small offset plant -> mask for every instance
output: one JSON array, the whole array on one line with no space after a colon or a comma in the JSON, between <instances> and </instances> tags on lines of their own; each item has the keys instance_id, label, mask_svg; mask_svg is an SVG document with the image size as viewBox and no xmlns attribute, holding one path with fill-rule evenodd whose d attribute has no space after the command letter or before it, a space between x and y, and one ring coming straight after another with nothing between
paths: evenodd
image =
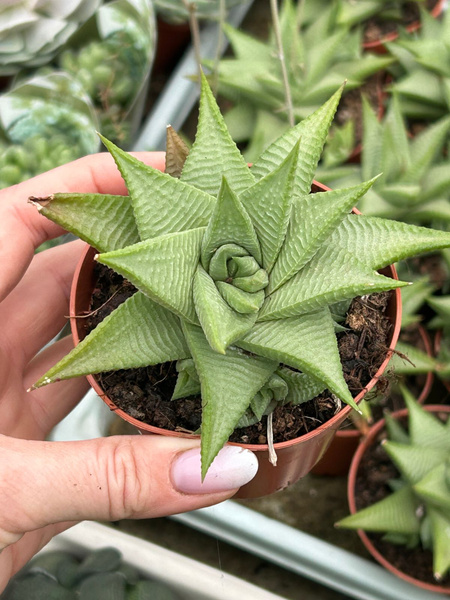
<instances>
[{"instance_id":1,"label":"small offset plant","mask_svg":"<svg viewBox=\"0 0 450 600\"><path fill-rule=\"evenodd\" d=\"M335 93L322 107L271 145L250 169L231 138L206 80L203 76L197 136L189 154L176 152L180 139L169 135L166 174L145 165L104 139L126 183L130 196L55 194L46 199L32 199L43 214L78 235L98 250L97 260L126 278L140 290L116 309L71 352L37 381L35 388L60 380L87 374L177 361L179 376L174 394L179 399L200 392L203 403L201 433L203 475L242 418L258 421L282 403L300 404L327 388L340 400L356 407L343 376L332 315L336 303L361 295L406 286L375 271L411 254L450 246L449 233L349 213L356 202L374 184L374 179L347 189L310 194L313 177L342 89Z\"/></svg>"},{"instance_id":2,"label":"small offset plant","mask_svg":"<svg viewBox=\"0 0 450 600\"><path fill-rule=\"evenodd\" d=\"M60 48L95 11L100 4L102 0L67 0L59 2L52 0L3 0L0 4L0 75L11 75L17 73L20 69L43 65L49 62Z\"/></svg>"},{"instance_id":3,"label":"small offset plant","mask_svg":"<svg viewBox=\"0 0 450 600\"><path fill-rule=\"evenodd\" d=\"M447 161L444 157L447 136L450 130L450 117L444 117L412 138L408 134L408 130L401 113L399 98L394 94L385 117L380 123L375 113L366 100L363 101L363 131L361 165L356 166L346 165L339 167L329 161L330 168L325 164L319 169L317 177L329 186L353 184L382 173L379 179L359 203L358 207L364 214L418 222L425 221L425 213L436 210L436 202L440 208L448 202L448 192L450 184L450 173Z\"/></svg>"},{"instance_id":4,"label":"small offset plant","mask_svg":"<svg viewBox=\"0 0 450 600\"><path fill-rule=\"evenodd\" d=\"M433 570L435 579L440 581L450 572L450 418L444 424L437 417L423 409L405 389L404 396L408 411L408 431L405 431L400 423L391 417L387 416L386 423L389 440L382 445L400 473L400 478L391 482L392 493L382 500L347 517L337 523L338 527L385 533L383 540L413 548L421 544L423 548L433 550Z\"/></svg>"},{"instance_id":5,"label":"small offset plant","mask_svg":"<svg viewBox=\"0 0 450 600\"><path fill-rule=\"evenodd\" d=\"M257 111L263 112L265 120L264 127L269 128L275 114L278 118L278 129L288 122L287 116L291 109L296 123L320 107L343 81L347 79L346 90L358 88L372 75L384 69L394 61L391 57L382 57L362 52L360 30L349 31L349 27L338 24L333 3L329 3L324 12L317 12L315 20L305 28L301 22L302 15L291 0L286 0L281 8L280 19L281 36L288 81L292 98L292 108L286 105L285 84L275 34L271 34L268 42L262 42L229 26L224 27L236 58L226 58L220 61L218 77L219 81L219 93L237 104L227 117L227 123L238 122L238 126L230 132L236 141L242 141L242 137L251 138L258 117L263 118ZM307 5L315 3L307 0L305 10L309 10Z\"/></svg>"},{"instance_id":6,"label":"small offset plant","mask_svg":"<svg viewBox=\"0 0 450 600\"><path fill-rule=\"evenodd\" d=\"M426 120L438 119L448 114L450 109L450 15L449 11L445 11L442 19L433 19L426 11L422 11L422 26L419 32L413 37L405 35L394 42L387 44L388 51L398 60L398 66L394 71L395 81L391 88L399 95L401 103L401 110L404 115L413 119Z\"/></svg>"},{"instance_id":7,"label":"small offset plant","mask_svg":"<svg viewBox=\"0 0 450 600\"><path fill-rule=\"evenodd\" d=\"M142 578L137 569L124 563L118 550L109 547L90 552L81 560L70 553L59 550L44 553L36 557L12 579L1 596L2 600L14 600L23 599L48 600L52 599L65 600L112 598L119 598L125 600L154 600L160 598L166 600L179 600L179 596L166 585L158 581Z\"/></svg>"}]
</instances>

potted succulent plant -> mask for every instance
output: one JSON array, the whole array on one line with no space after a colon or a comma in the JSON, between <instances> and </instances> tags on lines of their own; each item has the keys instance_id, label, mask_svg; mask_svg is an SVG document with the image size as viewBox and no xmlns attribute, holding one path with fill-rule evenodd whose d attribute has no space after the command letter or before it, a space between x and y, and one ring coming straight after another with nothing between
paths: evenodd
<instances>
[{"instance_id":1,"label":"potted succulent plant","mask_svg":"<svg viewBox=\"0 0 450 600\"><path fill-rule=\"evenodd\" d=\"M315 169L342 90L337 91L325 105L275 142L250 169L230 137L207 81L203 76L199 121L196 140L187 157L178 137L169 135L168 174L149 168L104 139L126 182L131 197L56 194L46 199L32 199L42 213L79 235L95 248L88 255L125 277L138 290L98 325L74 350L39 379L33 388L75 376L141 367L155 384L175 379L170 394L190 417L201 410L202 474L206 473L219 450L238 426L255 426L249 447L258 453L261 473L243 493L258 495L281 489L305 474L320 457L339 424L373 384L390 358L400 324L392 330L381 353L381 361L353 397L343 376L335 332L335 319L353 297L391 290L406 285L376 271L409 254L450 246L450 233L349 213L356 200L373 184L373 180L344 190L310 193ZM272 433L274 424L287 426L294 418L294 412L326 389L329 420L302 436L295 424L288 438ZM163 434L162 429L143 422L143 404L139 402L126 417L141 429ZM84 310L89 311L93 267L92 262L82 264L77 275L89 274ZM119 399L103 378L101 394L115 411ZM231 440L241 444L250 439L248 427ZM142 399L145 392L137 390L134 382L130 391ZM72 318L73 330L81 329L80 318ZM272 466L276 455L287 471ZM167 435L192 435L183 431L169 431ZM321 411L307 420L316 424ZM395 315L397 308L388 302L388 310ZM304 453L299 461L295 456L298 448Z\"/></svg>"},{"instance_id":2,"label":"potted succulent plant","mask_svg":"<svg viewBox=\"0 0 450 600\"><path fill-rule=\"evenodd\" d=\"M415 37L403 36L394 42L386 44L390 54L396 57L398 66L393 70L395 80L391 88L400 96L402 113L409 118L424 120L431 120L440 118L448 114L450 106L450 70L449 66L450 52L448 41L450 33L450 13L446 10L441 20L434 19L424 11L422 17L422 27Z\"/></svg>"},{"instance_id":3,"label":"potted succulent plant","mask_svg":"<svg viewBox=\"0 0 450 600\"><path fill-rule=\"evenodd\" d=\"M359 30L350 31L350 26L339 24L334 4L327 1L327 7L321 12L317 12L315 20L305 25L294 3L289 0L283 3L280 13L280 25L288 83L291 91L291 107L287 106L285 91L286 82L282 72L276 38L273 32L266 43L227 25L224 29L235 56L221 60L218 76L218 90L220 95L233 102L234 106L226 115L226 121L234 140L238 142L252 140L251 147L247 149L245 156L251 163L279 134L280 130L289 128L288 115L290 111L297 123L322 105L343 80L347 80L345 91L337 119L342 122L345 104L350 91L361 88L369 79L385 69L395 61L392 57L381 57L363 53L361 49L361 36ZM379 105L380 85L375 77L373 94L375 105ZM305 10L316 3L306 0ZM350 113L351 104L345 107L345 114Z\"/></svg>"},{"instance_id":4,"label":"potted succulent plant","mask_svg":"<svg viewBox=\"0 0 450 600\"><path fill-rule=\"evenodd\" d=\"M375 559L397 575L425 589L446 594L450 593L449 571L450 567L450 489L448 479L450 452L450 407L433 406L421 407L408 392L404 390L407 410L399 411L374 426L367 438L358 449L350 470L348 489L351 515L338 522L337 526L357 530L366 547ZM370 471L377 474L377 480L363 481ZM384 537L366 535L367 531L384 533ZM384 437L387 429L389 441L384 440L381 447L376 445ZM403 429L403 422L408 416L408 430ZM429 569L424 572L423 564Z\"/></svg>"}]
</instances>

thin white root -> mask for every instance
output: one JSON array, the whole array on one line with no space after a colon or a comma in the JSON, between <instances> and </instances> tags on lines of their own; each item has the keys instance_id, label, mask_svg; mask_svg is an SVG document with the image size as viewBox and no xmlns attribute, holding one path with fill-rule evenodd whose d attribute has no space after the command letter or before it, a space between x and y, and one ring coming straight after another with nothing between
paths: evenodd
<instances>
[{"instance_id":1,"label":"thin white root","mask_svg":"<svg viewBox=\"0 0 450 600\"><path fill-rule=\"evenodd\" d=\"M269 461L273 466L277 466L277 456L276 452L274 448L273 437L273 412L268 415L267 424L267 439L268 443Z\"/></svg>"}]
</instances>

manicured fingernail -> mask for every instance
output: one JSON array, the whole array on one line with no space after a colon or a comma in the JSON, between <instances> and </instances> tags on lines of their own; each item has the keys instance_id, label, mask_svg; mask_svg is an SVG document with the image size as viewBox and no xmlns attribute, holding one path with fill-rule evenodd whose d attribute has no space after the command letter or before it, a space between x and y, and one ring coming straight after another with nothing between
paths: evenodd
<instances>
[{"instance_id":1,"label":"manicured fingernail","mask_svg":"<svg viewBox=\"0 0 450 600\"><path fill-rule=\"evenodd\" d=\"M210 467L203 482L201 480L201 460L199 448L194 448L179 455L175 460L172 467L172 480L176 489L181 492L191 494L213 493L238 488L252 480L258 469L258 462L256 456L253 452L237 446L225 446L216 457Z\"/></svg>"}]
</instances>

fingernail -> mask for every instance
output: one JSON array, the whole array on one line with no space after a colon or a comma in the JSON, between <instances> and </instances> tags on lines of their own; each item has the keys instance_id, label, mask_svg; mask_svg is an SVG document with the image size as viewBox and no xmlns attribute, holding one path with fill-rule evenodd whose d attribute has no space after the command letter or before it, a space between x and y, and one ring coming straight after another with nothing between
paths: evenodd
<instances>
[{"instance_id":1,"label":"fingernail","mask_svg":"<svg viewBox=\"0 0 450 600\"><path fill-rule=\"evenodd\" d=\"M202 483L201 478L201 460L199 448L194 448L179 455L175 460L172 467L172 481L176 489L181 492L191 494L213 493L238 488L252 480L258 469L258 462L255 453L238 446L224 446L216 457L210 467Z\"/></svg>"}]
</instances>

